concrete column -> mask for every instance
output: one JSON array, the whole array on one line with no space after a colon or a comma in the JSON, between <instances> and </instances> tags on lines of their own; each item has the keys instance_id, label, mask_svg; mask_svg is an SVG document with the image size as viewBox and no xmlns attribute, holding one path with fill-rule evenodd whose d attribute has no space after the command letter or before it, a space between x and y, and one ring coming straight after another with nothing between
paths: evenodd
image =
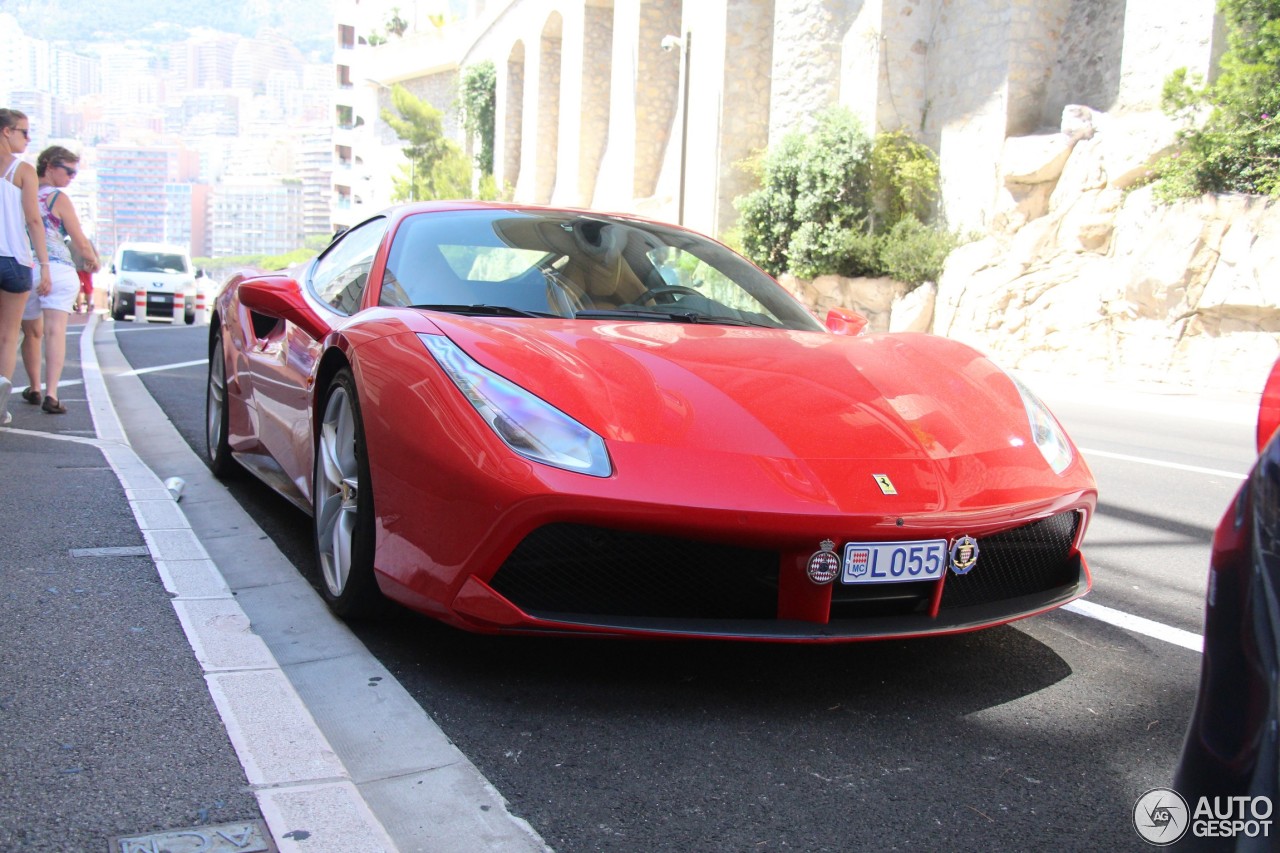
<instances>
[{"instance_id":1,"label":"concrete column","mask_svg":"<svg viewBox=\"0 0 1280 853\"><path fill-rule=\"evenodd\" d=\"M673 134L680 100L679 93L681 55L679 50L663 51L661 45L665 35L681 35L681 0L640 0L638 38L636 46L636 121L633 196L640 199L655 196L670 142L679 140Z\"/></svg>"},{"instance_id":2,"label":"concrete column","mask_svg":"<svg viewBox=\"0 0 1280 853\"><path fill-rule=\"evenodd\" d=\"M535 155L533 162L536 177L534 183L532 201L543 204L550 202L555 190L560 136L559 129L560 117L563 43L563 16L558 12L552 12L547 19L540 36L536 98L537 107L533 112L536 123Z\"/></svg>"},{"instance_id":3,"label":"concrete column","mask_svg":"<svg viewBox=\"0 0 1280 853\"><path fill-rule=\"evenodd\" d=\"M629 211L634 209L633 181L637 120L637 106L636 102L640 8L640 0L615 0L612 20L613 26L610 50L610 97L608 122L600 166L592 190L591 206L599 209Z\"/></svg>"},{"instance_id":4,"label":"concrete column","mask_svg":"<svg viewBox=\"0 0 1280 853\"><path fill-rule=\"evenodd\" d=\"M525 44L521 41L516 41L507 53L505 61L500 60L495 63L498 72L495 99L495 179L499 188L516 186L521 172L521 164L525 69Z\"/></svg>"},{"instance_id":5,"label":"concrete column","mask_svg":"<svg viewBox=\"0 0 1280 853\"><path fill-rule=\"evenodd\" d=\"M598 5L587 5L584 10L581 47L582 64L580 109L578 118L577 183L577 197L573 203L585 206L591 203L607 144L610 125L614 4L611 0L605 0Z\"/></svg>"},{"instance_id":6,"label":"concrete column","mask_svg":"<svg viewBox=\"0 0 1280 853\"><path fill-rule=\"evenodd\" d=\"M847 15L848 0L776 0L774 8L775 47L771 96L770 144L777 143L792 129L810 129L813 114L839 101L841 74L841 48L844 20Z\"/></svg>"}]
</instances>

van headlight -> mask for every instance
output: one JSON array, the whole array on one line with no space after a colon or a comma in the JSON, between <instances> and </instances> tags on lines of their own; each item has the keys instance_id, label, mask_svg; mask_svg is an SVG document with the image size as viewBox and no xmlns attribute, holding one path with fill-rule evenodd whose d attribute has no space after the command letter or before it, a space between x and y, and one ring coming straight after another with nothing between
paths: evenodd
<instances>
[{"instance_id":1,"label":"van headlight","mask_svg":"<svg viewBox=\"0 0 1280 853\"><path fill-rule=\"evenodd\" d=\"M613 471L603 438L540 398L501 376L483 367L447 338L440 335L418 334L420 339L437 362L489 426L513 451L529 459L558 468L597 477L609 477Z\"/></svg>"}]
</instances>

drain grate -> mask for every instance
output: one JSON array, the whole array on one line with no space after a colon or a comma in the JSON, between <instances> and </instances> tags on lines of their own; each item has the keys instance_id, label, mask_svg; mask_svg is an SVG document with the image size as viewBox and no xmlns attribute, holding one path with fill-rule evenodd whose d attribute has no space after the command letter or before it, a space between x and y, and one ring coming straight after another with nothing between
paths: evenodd
<instances>
[{"instance_id":1,"label":"drain grate","mask_svg":"<svg viewBox=\"0 0 1280 853\"><path fill-rule=\"evenodd\" d=\"M152 834L115 838L111 840L110 853L278 853L262 820L170 830Z\"/></svg>"}]
</instances>

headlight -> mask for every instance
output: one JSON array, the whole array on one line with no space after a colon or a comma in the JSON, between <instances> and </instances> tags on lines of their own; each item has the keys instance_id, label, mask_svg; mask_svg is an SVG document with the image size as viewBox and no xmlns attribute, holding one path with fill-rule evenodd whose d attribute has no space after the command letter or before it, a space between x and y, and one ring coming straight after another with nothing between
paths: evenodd
<instances>
[{"instance_id":1,"label":"headlight","mask_svg":"<svg viewBox=\"0 0 1280 853\"><path fill-rule=\"evenodd\" d=\"M575 420L529 392L477 363L447 338L437 335L418 334L420 339L463 394L499 437L514 451L532 460L563 469L598 477L611 476L612 467L602 438Z\"/></svg>"},{"instance_id":2,"label":"headlight","mask_svg":"<svg viewBox=\"0 0 1280 853\"><path fill-rule=\"evenodd\" d=\"M1028 388L1015 378L1010 377L1018 390L1028 417L1033 441L1054 472L1060 474L1071 464L1074 455L1069 441L1054 417L1047 408Z\"/></svg>"}]
</instances>

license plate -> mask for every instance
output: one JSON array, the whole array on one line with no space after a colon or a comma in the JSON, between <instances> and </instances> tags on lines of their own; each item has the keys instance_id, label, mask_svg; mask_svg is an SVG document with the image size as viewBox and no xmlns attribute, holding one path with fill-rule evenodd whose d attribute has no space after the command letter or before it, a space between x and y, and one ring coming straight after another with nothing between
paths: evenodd
<instances>
[{"instance_id":1,"label":"license plate","mask_svg":"<svg viewBox=\"0 0 1280 853\"><path fill-rule=\"evenodd\" d=\"M948 545L947 540L922 540L901 542L851 543L845 545L841 581L846 584L879 583L937 580L946 572Z\"/></svg>"}]
</instances>

